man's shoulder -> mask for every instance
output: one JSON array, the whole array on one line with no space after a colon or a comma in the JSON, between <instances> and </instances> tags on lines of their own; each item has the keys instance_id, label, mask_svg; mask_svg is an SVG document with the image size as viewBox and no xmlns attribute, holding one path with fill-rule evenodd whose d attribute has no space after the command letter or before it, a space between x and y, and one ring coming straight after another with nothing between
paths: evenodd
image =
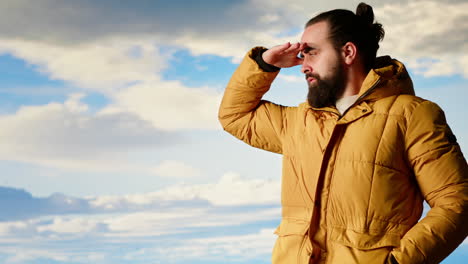
<instances>
[{"instance_id":1,"label":"man's shoulder","mask_svg":"<svg viewBox=\"0 0 468 264\"><path fill-rule=\"evenodd\" d=\"M445 120L445 116L444 112L438 104L430 100L413 95L408 95L398 95L395 100L388 112L389 115L396 116L408 122L413 122L419 119L434 120L441 118Z\"/></svg>"},{"instance_id":2,"label":"man's shoulder","mask_svg":"<svg viewBox=\"0 0 468 264\"><path fill-rule=\"evenodd\" d=\"M404 94L400 94L402 95L397 95L394 102L393 102L392 106L389 110L389 114L398 114L406 116L411 115L411 114L417 107L423 103L427 102L428 103L434 104L434 103L426 99L414 95Z\"/></svg>"}]
</instances>

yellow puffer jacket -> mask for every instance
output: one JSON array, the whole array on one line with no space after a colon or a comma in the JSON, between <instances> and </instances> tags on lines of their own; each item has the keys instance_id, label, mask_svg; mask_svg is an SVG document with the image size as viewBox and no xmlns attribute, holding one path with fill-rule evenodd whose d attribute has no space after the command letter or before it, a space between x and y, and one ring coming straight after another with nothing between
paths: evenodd
<instances>
[{"instance_id":1,"label":"yellow puffer jacket","mask_svg":"<svg viewBox=\"0 0 468 264\"><path fill-rule=\"evenodd\" d=\"M315 109L305 102L297 107L285 107L260 99L268 90L277 73L263 72L253 59L261 48L254 48L244 59L230 80L220 107L219 118L225 130L252 146L283 155L282 198L282 221L276 232L278 236L273 252L272 260L273 264L318 263L336 264L359 263L386 263L391 255L402 264L438 263L457 247L468 234L468 167L454 136L446 123L443 111L434 103L414 96L411 79L401 63L388 57L379 58L376 69L371 70L363 83L358 100L342 117L334 107ZM418 222L422 214L423 200L427 201L431 208L425 217Z\"/></svg>"}]
</instances>

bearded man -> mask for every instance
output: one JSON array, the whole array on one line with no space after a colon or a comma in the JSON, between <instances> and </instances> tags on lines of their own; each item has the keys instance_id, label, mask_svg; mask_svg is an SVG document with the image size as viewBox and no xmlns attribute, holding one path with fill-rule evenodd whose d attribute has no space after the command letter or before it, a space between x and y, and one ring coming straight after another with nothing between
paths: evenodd
<instances>
[{"instance_id":1,"label":"bearded man","mask_svg":"<svg viewBox=\"0 0 468 264\"><path fill-rule=\"evenodd\" d=\"M455 137L448 126L442 110L434 103L415 96L411 80L403 64L387 56L376 58L378 44L385 34L382 25L374 22L373 9L362 2L355 13L347 10L331 10L312 18L306 25L300 43L279 45L270 49L258 47L251 50L234 73L226 89L219 111L219 119L225 130L252 146L283 155L282 198L282 221L275 232L278 236L272 255L273 264L317 263L336 264L398 263L407 264L438 263L448 255L466 238L468 231L468 166ZM296 107L285 107L260 99L268 90L280 69L300 65L309 86L307 101ZM425 217L421 219L424 199L431 208Z\"/></svg>"}]
</instances>

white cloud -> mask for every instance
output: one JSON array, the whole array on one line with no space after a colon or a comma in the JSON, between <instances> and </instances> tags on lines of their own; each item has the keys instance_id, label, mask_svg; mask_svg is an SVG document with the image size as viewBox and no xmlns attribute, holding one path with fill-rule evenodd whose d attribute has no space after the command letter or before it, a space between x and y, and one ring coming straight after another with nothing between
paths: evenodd
<instances>
[{"instance_id":1,"label":"white cloud","mask_svg":"<svg viewBox=\"0 0 468 264\"><path fill-rule=\"evenodd\" d=\"M252 258L257 256L270 254L276 239L276 235L274 235L274 229L262 229L257 233L244 235L220 237L214 237L203 239L195 239L189 242L189 244L199 244L205 246L205 252L213 250L217 251L219 256L242 256L245 258ZM207 254L207 256L212 255L216 255L214 254Z\"/></svg>"},{"instance_id":2,"label":"white cloud","mask_svg":"<svg viewBox=\"0 0 468 264\"><path fill-rule=\"evenodd\" d=\"M36 241L50 241L59 240L82 237L92 234L97 236L100 232L104 233L108 231L105 219L109 218L109 216L105 217L101 215L95 216L76 215L64 216L53 216L43 216L36 218L22 221L0 222L0 233L5 241L16 239L19 241L27 241L32 239Z\"/></svg>"},{"instance_id":3,"label":"white cloud","mask_svg":"<svg viewBox=\"0 0 468 264\"><path fill-rule=\"evenodd\" d=\"M173 244L169 246L161 245L154 248L146 248L127 253L124 259L131 260L147 259L150 258L159 259L163 258L166 261L185 260L192 259L217 260L219 261L228 258L235 258L240 261L244 260L261 259L268 259L277 237L273 233L274 229L261 229L259 232L255 233L241 235L205 238L201 239L188 239L175 245Z\"/></svg>"},{"instance_id":4,"label":"white cloud","mask_svg":"<svg viewBox=\"0 0 468 264\"><path fill-rule=\"evenodd\" d=\"M217 113L221 97L220 93L208 88L190 88L186 87L179 81L151 81L131 86L113 95L114 103L110 107L119 111L126 111L131 113L137 115L144 120L150 121L154 127L167 130L196 129L219 129L220 127L217 117Z\"/></svg>"},{"instance_id":5,"label":"white cloud","mask_svg":"<svg viewBox=\"0 0 468 264\"><path fill-rule=\"evenodd\" d=\"M157 236L182 233L184 228L188 228L194 224L192 223L201 221L206 214L206 209L182 208L178 208L178 210L164 210L164 212L141 212L126 214L107 219L105 222L108 226L110 231L106 236L119 237L136 237ZM176 225L173 223L179 223Z\"/></svg>"},{"instance_id":6,"label":"white cloud","mask_svg":"<svg viewBox=\"0 0 468 264\"><path fill-rule=\"evenodd\" d=\"M46 105L21 107L16 113L7 115L0 115L0 158L4 160L14 160L34 163L50 167L87 170L114 171L124 170L135 171L146 171L135 164L129 163L126 157L128 151L138 151L150 148L157 148L169 144L174 137L156 129L147 122L140 119L136 116L128 113L108 114L94 114L88 112L88 106L79 100L85 95L81 94L73 94L63 103L50 103Z\"/></svg>"},{"instance_id":7,"label":"white cloud","mask_svg":"<svg viewBox=\"0 0 468 264\"><path fill-rule=\"evenodd\" d=\"M252 209L240 208L228 210L224 208L213 208L209 206L190 207L173 204L171 208L165 208L159 211L153 211L149 209L141 209L136 212L117 212L104 210L98 214L79 214L63 216L45 216L29 220L0 223L1 242L8 243L14 242L19 243L33 239L38 242L45 241L59 241L92 237L104 239L149 237L154 236L186 234L209 228L247 225L261 221L268 221L279 219L281 213L279 207L273 208L257 208L252 215Z\"/></svg>"},{"instance_id":8,"label":"white cloud","mask_svg":"<svg viewBox=\"0 0 468 264\"><path fill-rule=\"evenodd\" d=\"M48 76L52 79L62 80L87 89L101 93L112 102L105 109L101 109L101 113L130 113L144 120L150 121L154 127L167 130L182 129L220 129L217 118L218 105L221 99L221 94L207 87L189 88L178 81L165 81L161 79L162 72L167 66L167 61L171 56L172 52L161 53L156 42L150 38L130 39L122 37L117 38L101 39L75 46L63 46L33 41L3 39L0 43L0 53L7 52L32 64L36 70Z\"/></svg>"},{"instance_id":9,"label":"white cloud","mask_svg":"<svg viewBox=\"0 0 468 264\"><path fill-rule=\"evenodd\" d=\"M223 206L228 205L264 204L275 204L279 203L280 195L280 182L272 180L250 180L242 179L237 173L225 173L218 183L212 184L203 184L191 186L174 186L156 192L152 194L153 197L164 200L178 200L199 199L206 200L215 205Z\"/></svg>"},{"instance_id":10,"label":"white cloud","mask_svg":"<svg viewBox=\"0 0 468 264\"><path fill-rule=\"evenodd\" d=\"M4 222L0 222L1 243L19 243L27 241L33 238L37 242L55 242L92 237L103 239L136 238L141 237L183 234L188 234L211 228L246 225L259 222L280 220L281 211L279 204L279 182L266 180L252 179L243 179L232 173L228 173L217 183L188 186L175 186L150 193L141 193L117 196L101 196L76 199L59 193L46 198L35 198L25 191L8 188L3 188L1 195L10 194L10 201L4 205L4 211L10 212L2 215ZM20 213L27 209L29 213ZM15 219L26 219L19 221Z\"/></svg>"},{"instance_id":11,"label":"white cloud","mask_svg":"<svg viewBox=\"0 0 468 264\"><path fill-rule=\"evenodd\" d=\"M94 231L99 231L100 226L95 220L82 218L77 218L67 219L69 218L56 217L51 224L47 224L43 225L37 227L37 231L40 233L45 232L49 232L69 234L81 234L88 233Z\"/></svg>"},{"instance_id":12,"label":"white cloud","mask_svg":"<svg viewBox=\"0 0 468 264\"><path fill-rule=\"evenodd\" d=\"M6 251L12 255L6 259L6 263L24 263L28 261L39 259L46 259L56 261L71 261L65 254L50 249L46 249L16 248L15 249L8 248L0 250L4 252Z\"/></svg>"},{"instance_id":13,"label":"white cloud","mask_svg":"<svg viewBox=\"0 0 468 264\"><path fill-rule=\"evenodd\" d=\"M197 56L204 55L208 55L212 54L223 57L232 57L232 63L239 63L249 49L255 46L263 46L270 47L288 42L296 42L300 40L300 34L280 36L283 31L274 28L272 29L268 29L262 32L247 29L247 30L240 32L234 32L211 36L205 38L193 33L188 33L174 40L174 44L178 45L191 51L191 53Z\"/></svg>"},{"instance_id":14,"label":"white cloud","mask_svg":"<svg viewBox=\"0 0 468 264\"><path fill-rule=\"evenodd\" d=\"M389 54L407 62L407 64L417 72L427 77L440 76L448 76L456 74L460 74L468 79L468 56L464 55L468 52L467 38L468 30L468 25L466 22L468 15L468 5L467 1L448 4L444 4L434 1L409 1L402 3L388 3L381 7L375 9L376 16L377 20L383 24L386 31L386 35L382 45L382 50L381 54Z\"/></svg>"},{"instance_id":15,"label":"white cloud","mask_svg":"<svg viewBox=\"0 0 468 264\"><path fill-rule=\"evenodd\" d=\"M110 38L81 44L77 46L69 46L17 39L1 39L0 44L0 53L9 53L32 64L36 70L56 80L62 80L73 83L83 88L91 88L108 93L110 89L120 88L124 84L140 81L157 79L157 73L167 67L166 61L170 54L161 54L153 41L149 39Z\"/></svg>"},{"instance_id":16,"label":"white cloud","mask_svg":"<svg viewBox=\"0 0 468 264\"><path fill-rule=\"evenodd\" d=\"M184 162L172 160L165 160L152 170L154 174L165 177L185 178L189 178L199 176L201 175L201 171L198 169L184 163Z\"/></svg>"},{"instance_id":17,"label":"white cloud","mask_svg":"<svg viewBox=\"0 0 468 264\"><path fill-rule=\"evenodd\" d=\"M68 100L64 102L64 105L66 109L73 113L82 113L88 111L89 107L85 104L80 101L80 100L86 96L86 95L82 93L78 93L76 94L71 94L68 99Z\"/></svg>"},{"instance_id":18,"label":"white cloud","mask_svg":"<svg viewBox=\"0 0 468 264\"><path fill-rule=\"evenodd\" d=\"M91 251L94 249L87 250L83 255L83 252L77 251L58 250L56 249L38 246L34 246L26 245L24 243L13 246L3 246L0 250L0 255L6 256L5 259L5 263L29 263L33 260L35 262L39 260L43 263L55 262L64 263L69 263L73 261L75 263L98 263L108 257L106 253Z\"/></svg>"},{"instance_id":19,"label":"white cloud","mask_svg":"<svg viewBox=\"0 0 468 264\"><path fill-rule=\"evenodd\" d=\"M172 186L153 192L142 194L138 194L119 196L100 196L89 199L89 204L95 208L111 209L122 208L133 205L145 205L158 204L165 201L185 201L200 200L207 201L216 206L264 205L279 204L280 198L280 181L271 180L249 179L241 178L237 173L227 173L216 183L192 185L178 185Z\"/></svg>"},{"instance_id":20,"label":"white cloud","mask_svg":"<svg viewBox=\"0 0 468 264\"><path fill-rule=\"evenodd\" d=\"M16 193L9 206L20 204L25 208L29 208L33 206L40 207L39 213L33 213L28 220L4 222L0 222L0 233L4 239L21 238L35 238L48 240L77 239L86 236L109 237L137 237L156 236L192 232L197 229L224 226L236 226L263 221L268 221L279 219L281 214L279 204L279 182L274 181L241 179L237 174L227 173L218 183L189 186L175 186L154 192L119 196L106 196L90 197L78 200L64 195L56 195L46 199L48 203L32 196L26 204L24 197L27 193ZM14 210L10 208L4 208L13 214ZM70 210L73 206L80 210ZM6 193L14 190L5 190Z\"/></svg>"},{"instance_id":21,"label":"white cloud","mask_svg":"<svg viewBox=\"0 0 468 264\"><path fill-rule=\"evenodd\" d=\"M25 233L29 233L34 232L34 228L32 228L33 224L37 222L33 220L26 220L28 221L24 221L4 222L0 222L0 233L4 238L8 235L15 234L20 236Z\"/></svg>"}]
</instances>

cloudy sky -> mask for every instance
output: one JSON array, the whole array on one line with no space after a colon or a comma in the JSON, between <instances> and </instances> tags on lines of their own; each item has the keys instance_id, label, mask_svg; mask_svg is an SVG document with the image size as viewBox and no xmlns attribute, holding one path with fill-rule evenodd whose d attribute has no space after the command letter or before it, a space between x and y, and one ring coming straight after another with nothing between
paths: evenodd
<instances>
[{"instance_id":1,"label":"cloudy sky","mask_svg":"<svg viewBox=\"0 0 468 264\"><path fill-rule=\"evenodd\" d=\"M312 15L334 8L354 9L359 1L265 0L138 1L84 0L1 0L0 5L0 203L0 263L40 263L132 263L173 264L268 263L275 236L273 232L280 220L280 156L251 148L223 132L217 121L217 110L223 90L237 64L251 47L259 45L270 47L288 41L298 41L304 24ZM386 35L379 52L399 59L408 66L418 95L436 102L443 108L463 150L468 151L468 110L463 107L468 96L468 2L455 0L385 1L367 1L373 5L377 20L385 26ZM266 98L285 105L296 105L305 100L306 83L298 67L282 70ZM468 243L464 242L444 263L461 264L468 256Z\"/></svg>"}]
</instances>

